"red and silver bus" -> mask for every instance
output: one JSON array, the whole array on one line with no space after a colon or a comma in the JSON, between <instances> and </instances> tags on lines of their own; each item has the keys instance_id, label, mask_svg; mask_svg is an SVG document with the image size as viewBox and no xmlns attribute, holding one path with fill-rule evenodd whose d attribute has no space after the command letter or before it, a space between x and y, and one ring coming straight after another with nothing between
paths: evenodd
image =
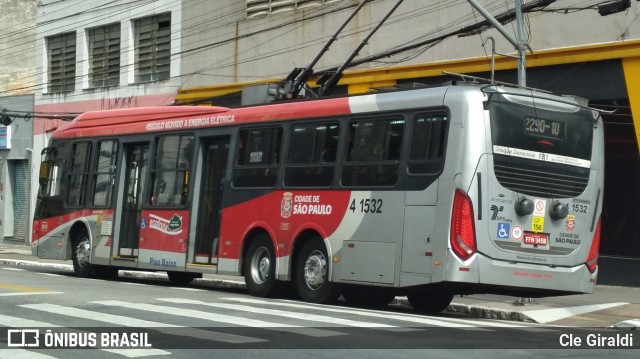
<instances>
[{"instance_id":1,"label":"red and silver bus","mask_svg":"<svg viewBox=\"0 0 640 359\"><path fill-rule=\"evenodd\" d=\"M249 293L258 296L273 296L292 287L305 302L328 303L342 295L348 302L364 305L383 305L398 295L407 295L411 304L419 310L438 311L446 308L455 294L498 293L530 297L592 292L596 281L603 192L603 128L601 116L577 99L523 89L457 83L441 87L235 108L183 106L123 109L84 113L52 135L49 145L43 150L32 240L33 255L71 261L78 276L115 275L118 269L166 271L171 282L187 283L205 273L244 276Z\"/></svg>"}]
</instances>

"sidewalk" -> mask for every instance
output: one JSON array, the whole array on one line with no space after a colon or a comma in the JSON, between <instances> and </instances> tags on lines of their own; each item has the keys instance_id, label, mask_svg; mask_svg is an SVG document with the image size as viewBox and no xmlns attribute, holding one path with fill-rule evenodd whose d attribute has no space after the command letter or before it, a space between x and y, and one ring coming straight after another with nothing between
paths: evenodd
<instances>
[{"instance_id":1,"label":"sidewalk","mask_svg":"<svg viewBox=\"0 0 640 359\"><path fill-rule=\"evenodd\" d=\"M532 299L493 295L476 295L456 297L448 309L449 313L458 313L465 316L567 326L599 328L610 327L640 329L640 288L636 287L597 285L594 293L559 297L552 297ZM37 266L73 270L70 261L63 261L40 259L31 255L30 247L21 242L5 240L0 242L0 264L22 266ZM205 274L203 278L196 280L198 284L216 288L245 289L244 280L240 277ZM119 275L126 277L143 278L166 278L165 272L145 272L122 270ZM410 307L406 298L398 296L391 305Z\"/></svg>"}]
</instances>

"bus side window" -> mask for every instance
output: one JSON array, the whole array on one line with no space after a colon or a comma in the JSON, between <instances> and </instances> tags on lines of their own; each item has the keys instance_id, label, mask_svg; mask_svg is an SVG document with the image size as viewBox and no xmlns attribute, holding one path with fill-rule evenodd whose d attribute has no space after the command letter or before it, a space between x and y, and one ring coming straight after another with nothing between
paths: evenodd
<instances>
[{"instance_id":1,"label":"bus side window","mask_svg":"<svg viewBox=\"0 0 640 359\"><path fill-rule=\"evenodd\" d=\"M291 187L326 187L332 185L335 169L334 163L336 159L339 131L339 122L331 122L329 123L317 123L293 125L289 133L289 144L287 160L285 172L285 185Z\"/></svg>"},{"instance_id":2,"label":"bus side window","mask_svg":"<svg viewBox=\"0 0 640 359\"><path fill-rule=\"evenodd\" d=\"M109 140L107 141L100 141L97 146L98 154L97 153L98 159L94 171L93 186L94 184L93 205L98 206L110 207L112 203L112 199L114 191L117 155L117 141L113 140Z\"/></svg>"},{"instance_id":3,"label":"bus side window","mask_svg":"<svg viewBox=\"0 0 640 359\"><path fill-rule=\"evenodd\" d=\"M437 173L443 168L447 132L448 128L448 119L446 115L442 114L420 114L414 119L413 130L411 141L411 147L408 166L408 172L411 174L432 174Z\"/></svg>"},{"instance_id":4,"label":"bus side window","mask_svg":"<svg viewBox=\"0 0 640 359\"><path fill-rule=\"evenodd\" d=\"M148 203L153 206L182 206L186 204L188 197L189 175L194 149L194 136L190 135L173 135L159 137L157 141L155 161L152 171L151 180L151 188L152 192Z\"/></svg>"},{"instance_id":5,"label":"bus side window","mask_svg":"<svg viewBox=\"0 0 640 359\"><path fill-rule=\"evenodd\" d=\"M262 128L243 129L239 131L238 148L238 156L234 167L233 184L236 187L271 187L275 186L278 174L283 130L281 127L260 127Z\"/></svg>"},{"instance_id":6,"label":"bus side window","mask_svg":"<svg viewBox=\"0 0 640 359\"><path fill-rule=\"evenodd\" d=\"M61 162L55 161L49 161L41 163L40 178L40 197L52 197L59 196L61 192L59 175L60 175Z\"/></svg>"},{"instance_id":7,"label":"bus side window","mask_svg":"<svg viewBox=\"0 0 640 359\"><path fill-rule=\"evenodd\" d=\"M383 186L388 187L396 184L399 174L399 165L404 129L405 120L400 118L366 120L350 122L349 130L349 142L347 148L347 161L344 165L341 182L345 186Z\"/></svg>"},{"instance_id":8,"label":"bus side window","mask_svg":"<svg viewBox=\"0 0 640 359\"><path fill-rule=\"evenodd\" d=\"M83 206L85 202L85 196L87 189L89 173L89 168L91 149L91 142L80 142L74 144L72 150L72 156L71 167L68 179L67 205L77 207Z\"/></svg>"}]
</instances>

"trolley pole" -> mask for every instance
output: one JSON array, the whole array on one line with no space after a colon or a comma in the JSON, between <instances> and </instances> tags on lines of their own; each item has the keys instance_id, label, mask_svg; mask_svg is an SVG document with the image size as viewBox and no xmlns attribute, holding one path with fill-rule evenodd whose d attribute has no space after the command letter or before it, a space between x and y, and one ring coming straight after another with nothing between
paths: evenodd
<instances>
[{"instance_id":1,"label":"trolley pole","mask_svg":"<svg viewBox=\"0 0 640 359\"><path fill-rule=\"evenodd\" d=\"M517 28L516 37L509 33L499 21L497 20L475 0L467 0L472 6L496 28L516 49L518 53L518 86L522 88L526 86L526 48L530 48L527 42L524 38L524 29L522 13L522 0L515 0L516 26Z\"/></svg>"}]
</instances>

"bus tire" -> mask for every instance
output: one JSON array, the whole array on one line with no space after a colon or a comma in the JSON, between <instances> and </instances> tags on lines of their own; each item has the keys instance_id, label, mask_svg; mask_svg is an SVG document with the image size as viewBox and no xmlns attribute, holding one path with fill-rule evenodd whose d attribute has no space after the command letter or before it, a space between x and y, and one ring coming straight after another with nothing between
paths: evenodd
<instances>
[{"instance_id":1,"label":"bus tire","mask_svg":"<svg viewBox=\"0 0 640 359\"><path fill-rule=\"evenodd\" d=\"M408 300L412 307L418 311L430 313L438 313L448 308L452 300L454 295L445 290L441 290L437 291L433 290L421 290L419 291L412 291L407 294Z\"/></svg>"},{"instance_id":2,"label":"bus tire","mask_svg":"<svg viewBox=\"0 0 640 359\"><path fill-rule=\"evenodd\" d=\"M305 243L296 258L295 277L295 283L299 294L302 299L307 302L324 304L335 302L340 294L338 284L330 282L329 275L329 267L330 263L324 243L318 239Z\"/></svg>"},{"instance_id":3,"label":"bus tire","mask_svg":"<svg viewBox=\"0 0 640 359\"><path fill-rule=\"evenodd\" d=\"M196 278L202 278L202 273L177 272L173 271L168 271L167 273L169 281L176 285L186 285L192 282Z\"/></svg>"},{"instance_id":4,"label":"bus tire","mask_svg":"<svg viewBox=\"0 0 640 359\"><path fill-rule=\"evenodd\" d=\"M90 277L93 273L93 266L91 263L91 246L89 236L87 230L83 228L76 233L72 240L72 258L74 271L77 276L85 278Z\"/></svg>"},{"instance_id":5,"label":"bus tire","mask_svg":"<svg viewBox=\"0 0 640 359\"><path fill-rule=\"evenodd\" d=\"M268 236L261 234L250 244L245 258L243 271L247 290L251 295L259 297L268 297L273 295L276 290L275 269L276 265L275 260L275 255L272 243Z\"/></svg>"},{"instance_id":6,"label":"bus tire","mask_svg":"<svg viewBox=\"0 0 640 359\"><path fill-rule=\"evenodd\" d=\"M392 291L385 288L361 286L349 285L342 288L342 295L349 304L359 307L374 308L381 308L386 306L395 298L396 294Z\"/></svg>"}]
</instances>

